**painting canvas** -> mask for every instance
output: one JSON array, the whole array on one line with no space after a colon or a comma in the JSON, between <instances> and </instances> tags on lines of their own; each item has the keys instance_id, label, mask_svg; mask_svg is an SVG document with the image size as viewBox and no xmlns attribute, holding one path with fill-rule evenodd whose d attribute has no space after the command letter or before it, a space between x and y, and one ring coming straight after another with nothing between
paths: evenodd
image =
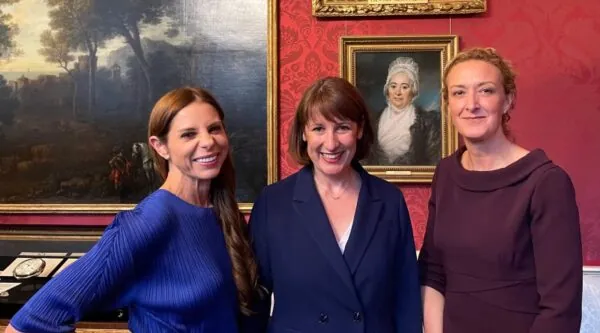
<instances>
[{"instance_id":1,"label":"painting canvas","mask_svg":"<svg viewBox=\"0 0 600 333\"><path fill-rule=\"evenodd\" d=\"M168 90L185 85L198 86L210 90L225 110L225 122L230 138L234 162L237 167L238 202L251 203L274 171L269 166L267 124L273 112L266 106L271 90L267 77L268 19L273 2L269 0L196 1L188 0L108 0L98 1L76 0L0 0L0 171L0 207L5 211L75 209L95 211L95 206L112 207L116 210L132 206L161 184L154 171L147 144L147 119L155 101Z\"/></svg>"},{"instance_id":2,"label":"painting canvas","mask_svg":"<svg viewBox=\"0 0 600 333\"><path fill-rule=\"evenodd\" d=\"M455 53L456 37L430 36L398 37L342 37L342 76L346 77L356 86L363 96L371 113L370 117L375 134L375 143L368 157L363 162L371 172L391 180L410 182L430 181L436 164L456 148L456 136L448 123L441 97L441 87L443 67Z\"/></svg>"}]
</instances>

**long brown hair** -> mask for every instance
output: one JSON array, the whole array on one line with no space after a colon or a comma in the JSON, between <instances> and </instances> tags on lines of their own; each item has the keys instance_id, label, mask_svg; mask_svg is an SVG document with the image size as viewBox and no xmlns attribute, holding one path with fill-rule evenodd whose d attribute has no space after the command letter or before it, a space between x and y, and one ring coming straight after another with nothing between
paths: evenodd
<instances>
[{"instance_id":1,"label":"long brown hair","mask_svg":"<svg viewBox=\"0 0 600 333\"><path fill-rule=\"evenodd\" d=\"M237 290L241 311L245 314L251 313L250 309L251 301L257 285L257 266L253 256L247 232L247 226L243 215L240 211L235 198L235 174L231 156L228 154L217 177L210 182L209 198L214 208L224 233L227 248L232 264L232 271ZM181 109L194 102L200 101L212 105L218 113L220 120L224 123L224 112L214 97L207 91L200 88L190 87L183 87L172 90L160 98L151 112L148 127L148 137L156 136L165 143L173 119ZM168 161L161 157L153 148L151 151L156 169L162 178L166 179L169 170Z\"/></svg>"}]
</instances>

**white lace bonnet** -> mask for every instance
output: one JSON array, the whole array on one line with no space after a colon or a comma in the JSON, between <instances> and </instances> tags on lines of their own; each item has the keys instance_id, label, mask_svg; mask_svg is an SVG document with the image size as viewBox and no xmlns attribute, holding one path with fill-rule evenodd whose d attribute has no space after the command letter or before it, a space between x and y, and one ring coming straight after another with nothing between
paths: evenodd
<instances>
[{"instance_id":1,"label":"white lace bonnet","mask_svg":"<svg viewBox=\"0 0 600 333\"><path fill-rule=\"evenodd\" d=\"M387 93L390 82L393 76L398 73L405 73L409 78L412 82L411 88L414 95L413 100L418 96L419 90L419 70L418 65L412 58L408 57L399 57L392 61L389 66L386 82L383 90L384 94L387 100Z\"/></svg>"}]
</instances>

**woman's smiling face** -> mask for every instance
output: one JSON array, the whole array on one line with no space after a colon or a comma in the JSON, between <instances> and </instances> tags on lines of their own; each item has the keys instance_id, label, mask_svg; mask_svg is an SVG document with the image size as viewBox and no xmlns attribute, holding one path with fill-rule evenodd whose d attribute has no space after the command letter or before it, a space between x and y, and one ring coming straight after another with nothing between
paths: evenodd
<instances>
[{"instance_id":1,"label":"woman's smiling face","mask_svg":"<svg viewBox=\"0 0 600 333\"><path fill-rule=\"evenodd\" d=\"M474 142L480 142L498 135L504 135L502 129L502 117L510 108L513 96L504 92L502 73L497 67L485 61L479 60L469 60L455 65L447 75L446 82L448 89L448 108L453 122L458 132L466 140Z\"/></svg>"},{"instance_id":2,"label":"woman's smiling face","mask_svg":"<svg viewBox=\"0 0 600 333\"><path fill-rule=\"evenodd\" d=\"M336 176L347 170L350 166L356 152L357 146L357 142L362 136L362 130L357 123L350 120L339 120L329 121L319 113L315 113L309 120L305 128L303 135L303 140L306 141L308 155L315 168L315 173L319 173L329 176Z\"/></svg>"},{"instance_id":3,"label":"woman's smiling face","mask_svg":"<svg viewBox=\"0 0 600 333\"><path fill-rule=\"evenodd\" d=\"M165 142L160 141L155 148L162 157L168 160L169 166L169 173L174 172L182 173L184 179L196 182L209 181L218 176L221 167L229 152L229 142L221 119L216 109L210 104L196 101L190 104L179 111L172 121Z\"/></svg>"}]
</instances>

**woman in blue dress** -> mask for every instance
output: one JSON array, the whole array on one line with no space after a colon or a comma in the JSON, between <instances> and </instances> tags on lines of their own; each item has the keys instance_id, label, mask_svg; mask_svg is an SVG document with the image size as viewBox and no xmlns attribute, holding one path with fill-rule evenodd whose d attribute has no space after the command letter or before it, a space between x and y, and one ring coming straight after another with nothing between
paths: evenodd
<instances>
[{"instance_id":1,"label":"woman in blue dress","mask_svg":"<svg viewBox=\"0 0 600 333\"><path fill-rule=\"evenodd\" d=\"M6 332L71 332L86 313L106 309L127 307L129 312L129 329L134 332L214 332L237 333L240 313L247 313L256 284L256 267L246 235L245 221L237 206L234 194L234 173L222 109L210 93L201 89L185 87L170 91L157 102L150 116L148 130L149 141L157 170L164 179L162 186L146 198L132 210L120 212L107 228L99 241L88 253L51 280L30 299L12 319Z\"/></svg>"}]
</instances>

